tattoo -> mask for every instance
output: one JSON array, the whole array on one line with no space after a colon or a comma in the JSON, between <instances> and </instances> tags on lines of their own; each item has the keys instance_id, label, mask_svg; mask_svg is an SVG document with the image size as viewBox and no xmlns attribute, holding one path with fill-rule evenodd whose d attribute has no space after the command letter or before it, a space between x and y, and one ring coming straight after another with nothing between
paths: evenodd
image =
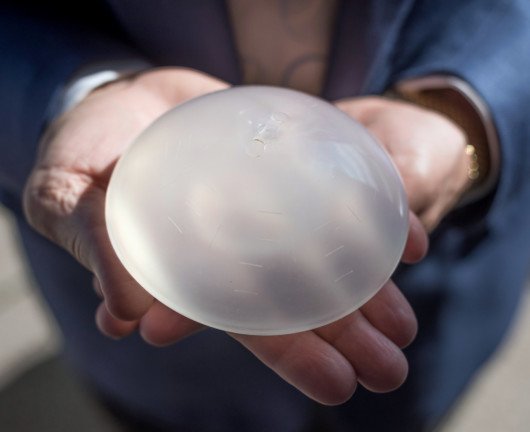
<instances>
[{"instance_id":1,"label":"tattoo","mask_svg":"<svg viewBox=\"0 0 530 432\"><path fill-rule=\"evenodd\" d=\"M289 87L316 94L320 93L326 69L337 4L337 0L229 0L228 2L244 83L249 84L265 84Z\"/></svg>"}]
</instances>

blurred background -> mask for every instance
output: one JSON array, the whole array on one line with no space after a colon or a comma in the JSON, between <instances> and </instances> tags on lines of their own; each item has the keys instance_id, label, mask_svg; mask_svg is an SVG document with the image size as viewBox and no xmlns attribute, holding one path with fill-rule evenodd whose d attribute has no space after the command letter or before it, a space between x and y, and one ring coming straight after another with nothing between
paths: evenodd
<instances>
[{"instance_id":1,"label":"blurred background","mask_svg":"<svg viewBox=\"0 0 530 432\"><path fill-rule=\"evenodd\" d=\"M121 432L122 428L98 404L60 358L61 337L33 281L21 250L13 222L8 211L0 207L0 429L5 432L46 431L60 432L73 431ZM530 430L530 287L528 287L515 324L500 350L478 375L468 391L462 397L453 412L437 432L526 432Z\"/></svg>"}]
</instances>

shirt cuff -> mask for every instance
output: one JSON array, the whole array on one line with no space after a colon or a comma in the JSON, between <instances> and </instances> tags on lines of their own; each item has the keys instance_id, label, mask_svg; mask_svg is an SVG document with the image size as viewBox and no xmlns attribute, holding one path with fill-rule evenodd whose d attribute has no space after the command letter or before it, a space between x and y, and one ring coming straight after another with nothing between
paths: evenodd
<instances>
[{"instance_id":1,"label":"shirt cuff","mask_svg":"<svg viewBox=\"0 0 530 432\"><path fill-rule=\"evenodd\" d=\"M136 61L121 61L92 64L83 68L74 75L67 84L57 92L55 96L50 103L46 117L46 124L49 124L59 117L79 104L90 92L103 85L117 80L124 77L152 68L152 65L147 62L134 60Z\"/></svg>"}]
</instances>

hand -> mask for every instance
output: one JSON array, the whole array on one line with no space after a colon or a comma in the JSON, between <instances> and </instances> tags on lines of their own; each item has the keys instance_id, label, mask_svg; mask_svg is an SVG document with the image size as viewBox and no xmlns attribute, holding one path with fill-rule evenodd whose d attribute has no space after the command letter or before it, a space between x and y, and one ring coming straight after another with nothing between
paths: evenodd
<instances>
[{"instance_id":1,"label":"hand","mask_svg":"<svg viewBox=\"0 0 530 432\"><path fill-rule=\"evenodd\" d=\"M451 210L471 184L467 174L469 159L465 152L466 142L466 135L455 123L438 113L404 102L390 100L380 97L363 97L340 100L334 104L367 127L389 152L403 179L411 210L417 214L428 231L432 231L446 214Z\"/></svg>"},{"instance_id":2,"label":"hand","mask_svg":"<svg viewBox=\"0 0 530 432\"><path fill-rule=\"evenodd\" d=\"M152 298L126 273L113 251L108 239L104 216L105 192L115 163L124 150L140 132L162 114L177 105L200 95L229 87L226 83L192 70L168 68L149 71L137 76L112 83L95 90L76 107L59 118L48 128L41 141L36 163L27 182L24 194L24 210L29 223L38 231L70 252L77 260L94 273L104 295L107 308L124 322L134 320L145 313L152 304ZM126 323L130 327L134 326L134 321Z\"/></svg>"},{"instance_id":3,"label":"hand","mask_svg":"<svg viewBox=\"0 0 530 432\"><path fill-rule=\"evenodd\" d=\"M53 123L43 137L37 161L25 188L24 203L27 220L40 232L66 249L81 263L94 273L94 288L104 299L96 313L96 322L102 332L112 337L121 337L138 330L147 342L156 345L171 344L203 327L172 311L155 300L132 279L115 255L108 238L104 217L105 192L115 162L130 142L157 117L177 104L205 93L225 88L227 84L196 71L168 68L146 72L133 78L107 85L93 92L79 105ZM395 286L389 281L373 299L362 308L343 319L319 329L291 335L267 337L232 335L281 376L312 398L326 404L337 404L349 398L358 382L375 391L385 391L400 386L407 373L407 362L399 348L407 345L416 335L416 321L410 306ZM409 236L403 259L410 262L420 259L426 252L427 238L418 220L412 215Z\"/></svg>"}]
</instances>

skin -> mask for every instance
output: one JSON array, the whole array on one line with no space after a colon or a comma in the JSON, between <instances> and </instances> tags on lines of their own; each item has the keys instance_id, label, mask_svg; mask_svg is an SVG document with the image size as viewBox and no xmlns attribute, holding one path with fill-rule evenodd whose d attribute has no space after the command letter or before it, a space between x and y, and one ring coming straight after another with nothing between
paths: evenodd
<instances>
[{"instance_id":1,"label":"skin","mask_svg":"<svg viewBox=\"0 0 530 432\"><path fill-rule=\"evenodd\" d=\"M409 202L409 207L419 218L426 229L430 232L436 228L442 218L452 209L472 183L467 174L467 170L470 163L469 157L465 153L467 138L462 129L449 119L437 113L406 102L394 101L379 97L365 97L340 100L335 105L360 122L383 144L393 160L402 177Z\"/></svg>"},{"instance_id":2,"label":"skin","mask_svg":"<svg viewBox=\"0 0 530 432\"><path fill-rule=\"evenodd\" d=\"M197 71L175 68L166 68L149 71L102 87L94 91L79 105L56 120L43 136L35 166L25 188L24 205L27 219L36 230L63 247L94 274L94 290L103 299L96 313L96 324L108 337L119 338L138 330L147 343L159 346L172 344L204 327L174 312L155 300L135 282L122 266L110 245L104 219L105 192L116 161L135 136L160 115L176 105L199 95L226 88L227 84ZM416 318L409 304L396 286L389 280L382 289L364 306L341 320L312 331L280 336L231 335L285 380L316 401L331 405L342 403L351 397L358 383L373 391L383 392L398 388L407 376L408 366L401 349L411 343L417 331ZM456 126L436 114L401 103L377 98L359 98L340 101L336 105L367 126L389 151L403 177L412 208L408 240L402 259L410 264L419 260L427 253L428 241L425 228L432 229L467 187L464 177L467 166L463 149L465 138Z\"/></svg>"}]
</instances>

